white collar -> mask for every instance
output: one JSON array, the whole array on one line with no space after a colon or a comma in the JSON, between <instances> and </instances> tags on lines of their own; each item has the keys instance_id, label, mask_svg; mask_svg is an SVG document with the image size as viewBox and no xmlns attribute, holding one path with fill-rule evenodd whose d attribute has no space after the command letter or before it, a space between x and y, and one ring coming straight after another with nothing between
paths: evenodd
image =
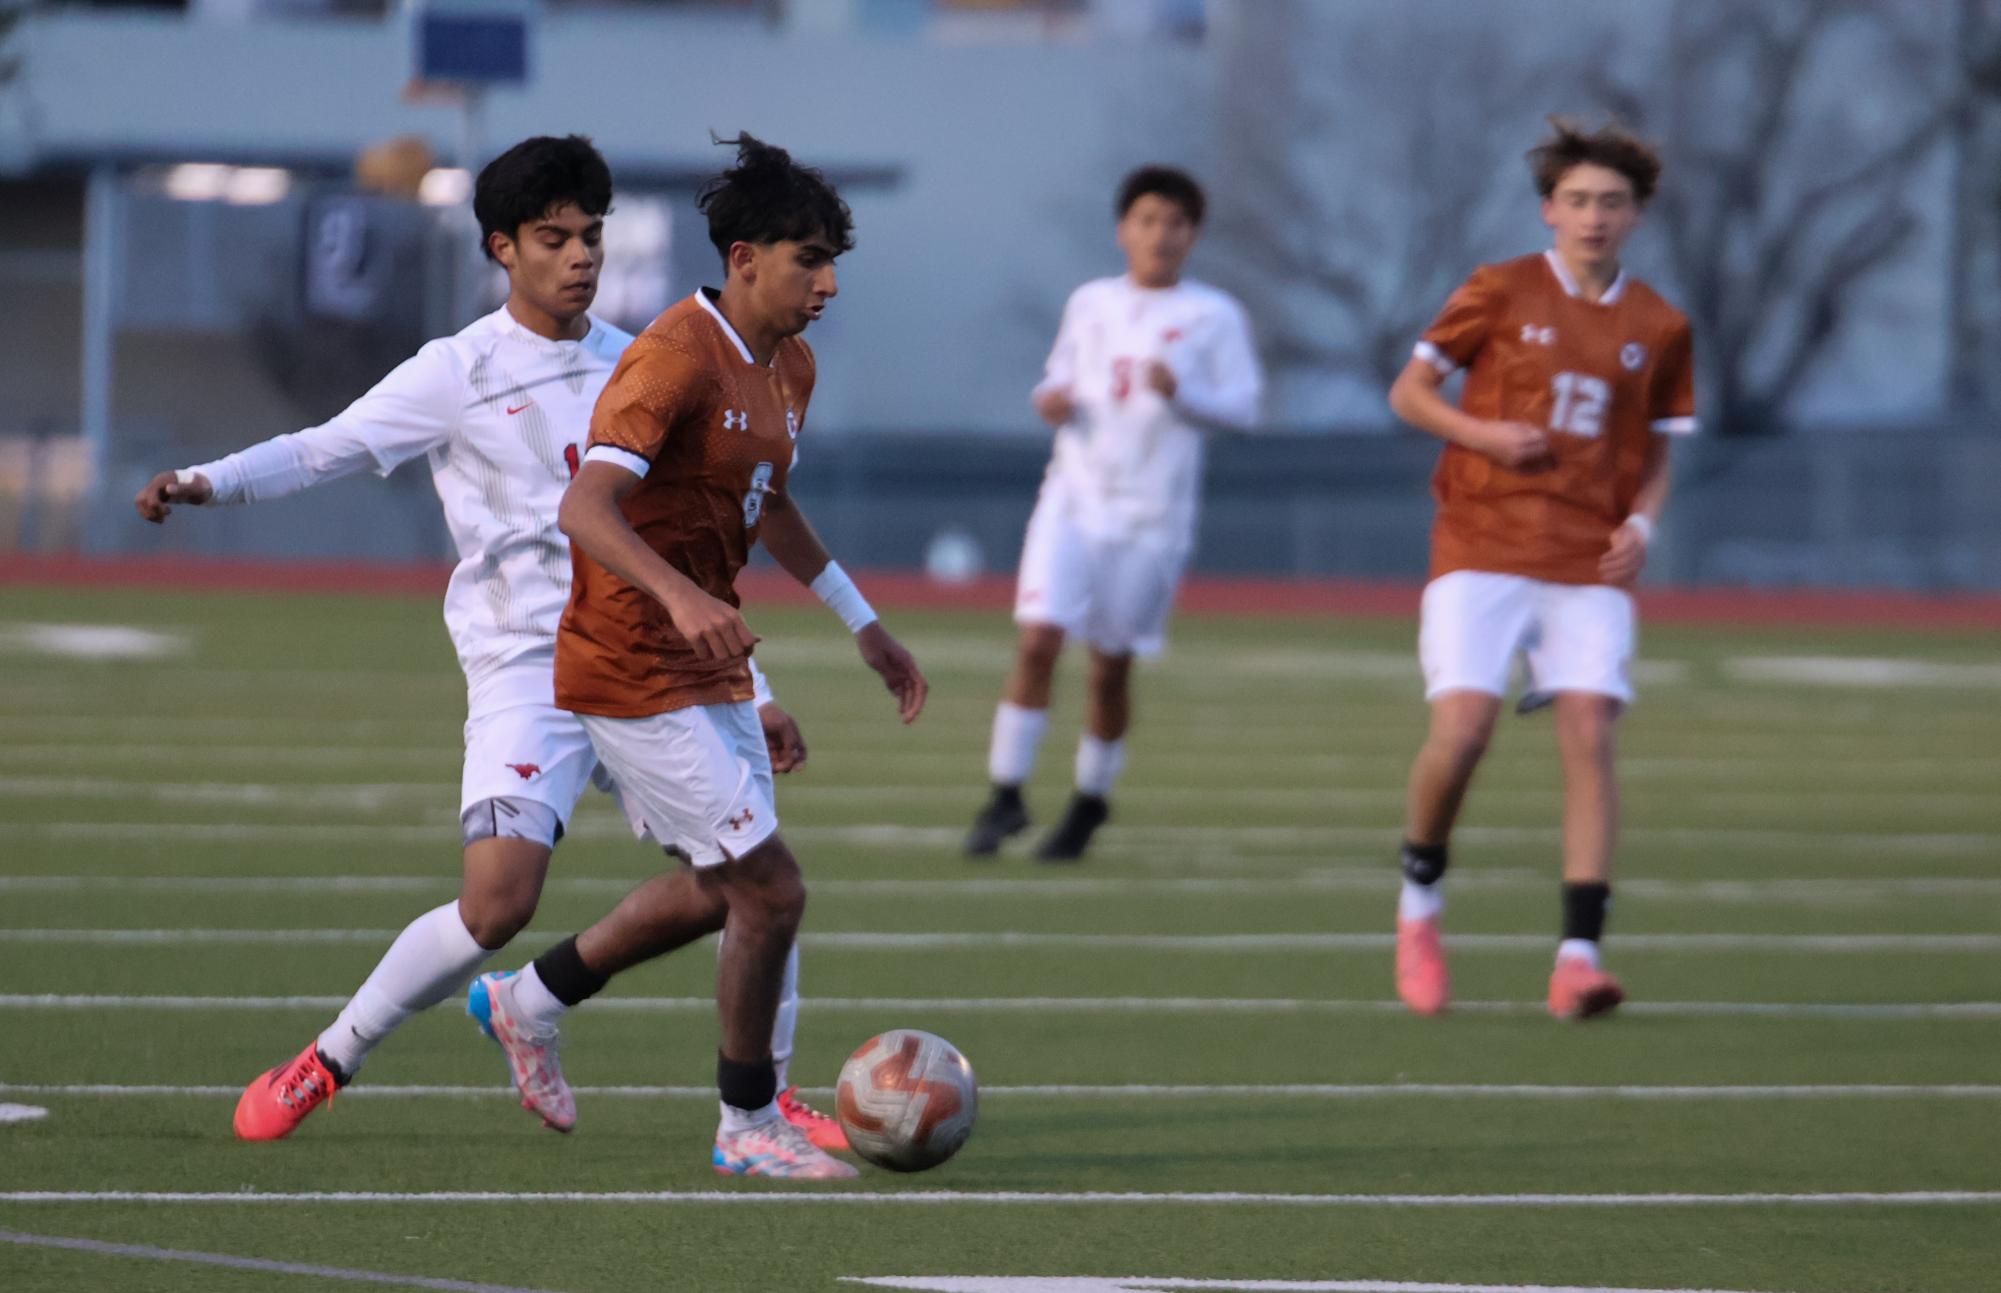
<instances>
[{"instance_id":1,"label":"white collar","mask_svg":"<svg viewBox=\"0 0 2001 1293\"><path fill-rule=\"evenodd\" d=\"M742 359L748 365L757 366L752 352L712 299L708 288L698 288L695 298L702 308L711 315L732 343ZM776 356L774 351L773 361L775 365Z\"/></svg>"},{"instance_id":2,"label":"white collar","mask_svg":"<svg viewBox=\"0 0 2001 1293\"><path fill-rule=\"evenodd\" d=\"M1555 250L1550 248L1543 253L1544 259L1568 296L1583 300L1580 288ZM1595 304L1606 305L1614 304L1622 294L1627 282L1627 274L1623 266Z\"/></svg>"},{"instance_id":3,"label":"white collar","mask_svg":"<svg viewBox=\"0 0 2001 1293\"><path fill-rule=\"evenodd\" d=\"M583 346L600 328L595 319L587 315L587 330L583 337L573 340L553 340L528 329L512 313L504 302L495 313L494 317L500 329L538 349L551 353L564 353L568 350Z\"/></svg>"}]
</instances>

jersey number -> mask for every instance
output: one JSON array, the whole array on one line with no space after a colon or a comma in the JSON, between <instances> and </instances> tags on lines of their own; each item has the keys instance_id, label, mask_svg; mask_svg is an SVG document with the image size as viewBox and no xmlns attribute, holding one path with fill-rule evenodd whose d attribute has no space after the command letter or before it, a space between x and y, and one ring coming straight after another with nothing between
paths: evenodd
<instances>
[{"instance_id":1,"label":"jersey number","mask_svg":"<svg viewBox=\"0 0 2001 1293\"><path fill-rule=\"evenodd\" d=\"M1609 385L1601 379L1584 374L1566 371L1553 377L1554 406L1549 425L1551 431L1583 437L1596 437L1601 433L1603 412L1611 394Z\"/></svg>"},{"instance_id":2,"label":"jersey number","mask_svg":"<svg viewBox=\"0 0 2001 1293\"><path fill-rule=\"evenodd\" d=\"M565 446L563 452L563 457L569 473L569 478L574 480L578 474L580 467L579 453L576 445L572 443Z\"/></svg>"},{"instance_id":3,"label":"jersey number","mask_svg":"<svg viewBox=\"0 0 2001 1293\"><path fill-rule=\"evenodd\" d=\"M769 489L773 471L773 464L769 462L759 462L755 466L749 488L743 500L744 525L746 529L754 528L761 517L765 496Z\"/></svg>"}]
</instances>

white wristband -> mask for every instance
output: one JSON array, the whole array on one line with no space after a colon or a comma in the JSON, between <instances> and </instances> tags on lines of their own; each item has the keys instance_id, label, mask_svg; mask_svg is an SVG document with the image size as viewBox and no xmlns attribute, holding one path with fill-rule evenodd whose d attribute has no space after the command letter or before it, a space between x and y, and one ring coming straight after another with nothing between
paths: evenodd
<instances>
[{"instance_id":1,"label":"white wristband","mask_svg":"<svg viewBox=\"0 0 2001 1293\"><path fill-rule=\"evenodd\" d=\"M1650 545L1654 530L1653 522L1649 518L1642 514L1635 513L1627 517L1623 524L1636 532L1644 545Z\"/></svg>"},{"instance_id":2,"label":"white wristband","mask_svg":"<svg viewBox=\"0 0 2001 1293\"><path fill-rule=\"evenodd\" d=\"M837 615L852 632L858 632L879 618L851 580L836 562L830 561L810 585L811 591Z\"/></svg>"}]
</instances>

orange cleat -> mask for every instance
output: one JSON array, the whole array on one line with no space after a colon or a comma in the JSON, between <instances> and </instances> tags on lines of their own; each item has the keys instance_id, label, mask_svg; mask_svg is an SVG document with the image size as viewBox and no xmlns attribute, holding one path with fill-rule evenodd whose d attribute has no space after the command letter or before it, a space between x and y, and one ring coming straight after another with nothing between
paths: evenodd
<instances>
[{"instance_id":1,"label":"orange cleat","mask_svg":"<svg viewBox=\"0 0 2001 1293\"><path fill-rule=\"evenodd\" d=\"M235 1110L233 1125L237 1138L248 1141L267 1141L285 1138L319 1105L331 1100L340 1085L335 1075L321 1058L314 1041L294 1060L266 1072L246 1087Z\"/></svg>"},{"instance_id":2,"label":"orange cleat","mask_svg":"<svg viewBox=\"0 0 2001 1293\"><path fill-rule=\"evenodd\" d=\"M1399 920L1396 955L1396 978L1399 997L1410 1010L1421 1015L1436 1015L1445 1011L1450 999L1450 977L1442 949L1438 919L1431 917L1419 920Z\"/></svg>"},{"instance_id":3,"label":"orange cleat","mask_svg":"<svg viewBox=\"0 0 2001 1293\"><path fill-rule=\"evenodd\" d=\"M1608 1013L1624 1001L1624 991L1616 980L1583 957L1570 956L1558 958L1549 983L1548 1007L1552 1015L1562 1019L1584 1020Z\"/></svg>"},{"instance_id":4,"label":"orange cleat","mask_svg":"<svg viewBox=\"0 0 2001 1293\"><path fill-rule=\"evenodd\" d=\"M804 1133L814 1146L824 1151L843 1152L850 1150L849 1141L838 1120L812 1108L797 1096L797 1086L790 1086L777 1095L777 1104L785 1120Z\"/></svg>"}]
</instances>

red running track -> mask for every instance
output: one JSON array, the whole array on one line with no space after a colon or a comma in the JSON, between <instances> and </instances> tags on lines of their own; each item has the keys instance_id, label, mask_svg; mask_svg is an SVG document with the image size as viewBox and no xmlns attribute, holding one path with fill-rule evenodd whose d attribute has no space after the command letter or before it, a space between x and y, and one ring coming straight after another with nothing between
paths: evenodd
<instances>
[{"instance_id":1,"label":"red running track","mask_svg":"<svg viewBox=\"0 0 2001 1293\"><path fill-rule=\"evenodd\" d=\"M451 567L445 564L289 562L193 557L107 557L0 554L0 586L73 587L441 596ZM1931 595L1889 591L1778 591L1711 588L1646 589L1639 595L1644 619L1655 624L1952 629L2001 628L2001 595ZM1197 576L1184 582L1178 612L1200 616L1240 616L1413 618L1421 589L1414 583ZM1005 613L1012 607L1013 578L990 575L965 584L942 584L914 572L880 571L859 573L856 580L874 603L890 609L968 609ZM812 595L780 571L761 567L744 572L738 587L749 604L809 604Z\"/></svg>"}]
</instances>

